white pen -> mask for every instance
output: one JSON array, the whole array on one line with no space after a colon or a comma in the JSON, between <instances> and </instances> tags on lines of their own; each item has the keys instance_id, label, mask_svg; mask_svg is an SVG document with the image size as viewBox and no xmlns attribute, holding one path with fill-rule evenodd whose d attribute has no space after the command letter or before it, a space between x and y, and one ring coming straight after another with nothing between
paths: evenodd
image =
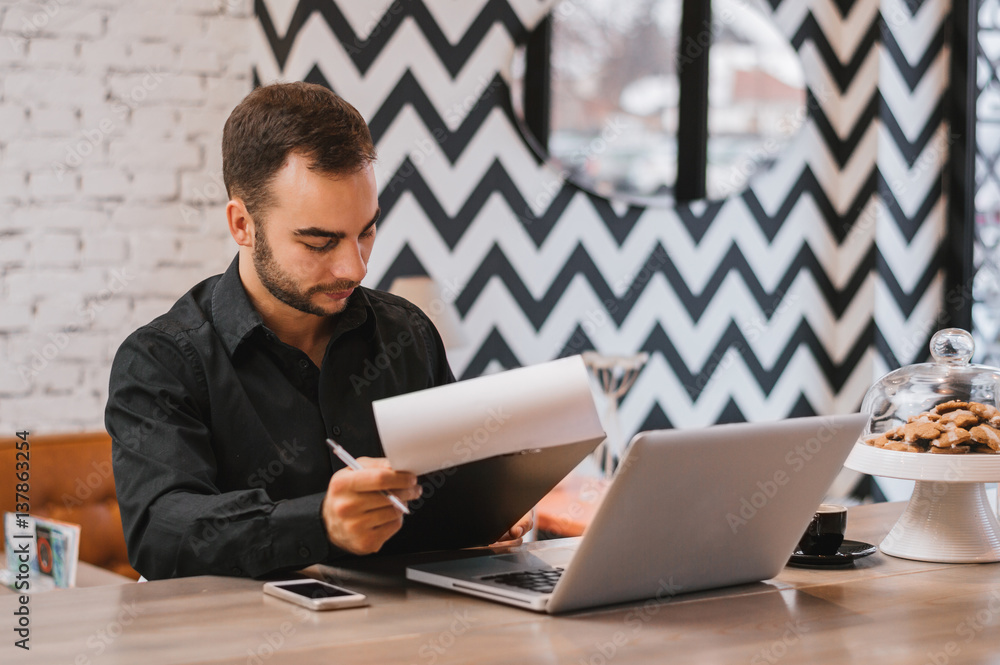
<instances>
[{"instance_id":1,"label":"white pen","mask_svg":"<svg viewBox=\"0 0 1000 665\"><path fill-rule=\"evenodd\" d=\"M326 441L333 451L336 456L349 468L353 470L360 470L364 468L358 462L354 457L341 446L332 439L328 438ZM382 494L387 497L392 504L406 515L410 515L410 511L406 504L396 496L386 491L381 491Z\"/></svg>"}]
</instances>

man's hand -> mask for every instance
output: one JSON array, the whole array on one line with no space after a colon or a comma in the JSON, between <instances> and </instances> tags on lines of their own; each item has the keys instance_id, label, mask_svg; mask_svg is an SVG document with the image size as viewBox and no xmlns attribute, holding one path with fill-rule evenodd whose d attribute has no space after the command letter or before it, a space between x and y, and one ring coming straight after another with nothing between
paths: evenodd
<instances>
[{"instance_id":1,"label":"man's hand","mask_svg":"<svg viewBox=\"0 0 1000 665\"><path fill-rule=\"evenodd\" d=\"M401 528L403 514L380 492L389 491L405 502L419 497L422 491L414 474L392 470L385 458L362 458L357 461L366 468L356 471L346 468L338 471L332 476L322 507L322 513L328 537L331 543L344 550L356 554L368 554L378 551L387 540Z\"/></svg>"},{"instance_id":2,"label":"man's hand","mask_svg":"<svg viewBox=\"0 0 1000 665\"><path fill-rule=\"evenodd\" d=\"M532 529L533 525L534 509L518 521L516 524L495 543L489 547L514 547L522 544L524 535Z\"/></svg>"}]
</instances>

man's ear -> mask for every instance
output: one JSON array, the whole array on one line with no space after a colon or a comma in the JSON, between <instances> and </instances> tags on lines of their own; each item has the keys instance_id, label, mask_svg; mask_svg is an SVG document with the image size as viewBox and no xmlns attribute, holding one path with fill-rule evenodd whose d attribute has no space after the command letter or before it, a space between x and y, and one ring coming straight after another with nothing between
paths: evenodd
<instances>
[{"instance_id":1,"label":"man's ear","mask_svg":"<svg viewBox=\"0 0 1000 665\"><path fill-rule=\"evenodd\" d=\"M249 248L253 247L255 228L255 224L241 199L235 197L228 202L226 209L226 213L229 229L232 236L238 245Z\"/></svg>"}]
</instances>

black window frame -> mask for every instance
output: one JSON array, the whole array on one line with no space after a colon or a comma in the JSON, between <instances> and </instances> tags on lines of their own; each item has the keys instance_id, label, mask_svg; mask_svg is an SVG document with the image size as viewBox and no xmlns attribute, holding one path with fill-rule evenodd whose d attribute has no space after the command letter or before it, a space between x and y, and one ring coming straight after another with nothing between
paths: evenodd
<instances>
[{"instance_id":1,"label":"black window frame","mask_svg":"<svg viewBox=\"0 0 1000 665\"><path fill-rule=\"evenodd\" d=\"M976 272L973 263L975 211L976 108L978 97L978 88L976 80L979 3L974 0L953 0L951 22L951 56L948 98L946 115L949 123L949 139L948 172L946 176L948 201L947 236L942 251L942 262L946 276L943 318L948 326L972 330L973 280Z\"/></svg>"}]
</instances>

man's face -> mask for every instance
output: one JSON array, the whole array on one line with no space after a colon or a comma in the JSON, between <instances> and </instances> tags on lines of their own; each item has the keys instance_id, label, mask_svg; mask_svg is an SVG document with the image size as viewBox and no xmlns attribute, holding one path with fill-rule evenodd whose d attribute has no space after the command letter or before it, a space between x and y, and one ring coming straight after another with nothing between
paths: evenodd
<instances>
[{"instance_id":1,"label":"man's face","mask_svg":"<svg viewBox=\"0 0 1000 665\"><path fill-rule=\"evenodd\" d=\"M375 224L380 213L373 169L370 165L351 175L331 176L310 171L307 157L293 153L270 185L273 203L265 212L266 221L256 227L252 256L258 278L270 294L283 303L299 311L320 316L336 314L345 310L348 298L364 277L375 237Z\"/></svg>"}]
</instances>

